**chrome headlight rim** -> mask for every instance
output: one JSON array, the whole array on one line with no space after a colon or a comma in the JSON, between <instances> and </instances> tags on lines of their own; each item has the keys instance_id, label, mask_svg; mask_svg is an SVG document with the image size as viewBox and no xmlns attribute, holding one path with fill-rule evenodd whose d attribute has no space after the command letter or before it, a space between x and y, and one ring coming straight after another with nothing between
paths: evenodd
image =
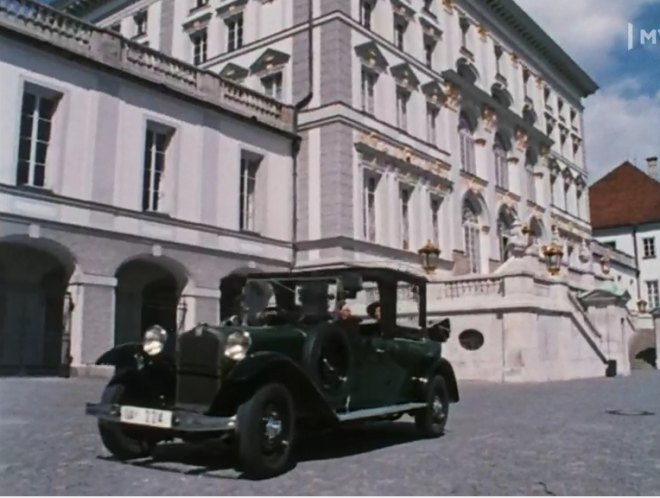
<instances>
[{"instance_id":1,"label":"chrome headlight rim","mask_svg":"<svg viewBox=\"0 0 660 498\"><path fill-rule=\"evenodd\" d=\"M234 361L240 361L245 358L252 343L251 337L248 331L244 330L232 332L227 338L224 354L226 357Z\"/></svg>"},{"instance_id":2,"label":"chrome headlight rim","mask_svg":"<svg viewBox=\"0 0 660 498\"><path fill-rule=\"evenodd\" d=\"M163 351L168 335L167 330L159 325L153 325L147 329L144 335L142 347L145 353L150 356L155 356L159 354Z\"/></svg>"}]
</instances>

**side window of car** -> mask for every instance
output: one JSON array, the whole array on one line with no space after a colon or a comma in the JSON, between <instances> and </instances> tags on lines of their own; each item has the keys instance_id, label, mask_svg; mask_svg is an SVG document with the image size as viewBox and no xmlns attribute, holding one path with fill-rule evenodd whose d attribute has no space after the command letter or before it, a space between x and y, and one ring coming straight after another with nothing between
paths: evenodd
<instances>
[{"instance_id":1,"label":"side window of car","mask_svg":"<svg viewBox=\"0 0 660 498\"><path fill-rule=\"evenodd\" d=\"M420 328L419 324L420 316L419 286L407 282L399 281L397 286L396 307L397 307L396 314L397 336L407 337L410 336L415 337L416 333Z\"/></svg>"},{"instance_id":2,"label":"side window of car","mask_svg":"<svg viewBox=\"0 0 660 498\"><path fill-rule=\"evenodd\" d=\"M380 311L380 294L377 282L368 281L364 281L361 290L349 298L345 299L343 305L347 307L350 311L351 316L359 320L360 324L360 331L366 335L379 335Z\"/></svg>"}]
</instances>

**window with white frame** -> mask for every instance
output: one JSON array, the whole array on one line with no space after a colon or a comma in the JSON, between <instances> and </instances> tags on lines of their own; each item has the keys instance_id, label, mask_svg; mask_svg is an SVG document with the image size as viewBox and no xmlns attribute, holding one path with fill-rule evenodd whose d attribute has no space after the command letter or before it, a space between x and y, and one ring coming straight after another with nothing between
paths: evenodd
<instances>
[{"instance_id":1,"label":"window with white frame","mask_svg":"<svg viewBox=\"0 0 660 498\"><path fill-rule=\"evenodd\" d=\"M570 186L570 182L565 180L563 186L563 192L564 196L563 203L564 201L563 209L566 211L570 210L569 209L569 198Z\"/></svg>"},{"instance_id":2,"label":"window with white frame","mask_svg":"<svg viewBox=\"0 0 660 498\"><path fill-rule=\"evenodd\" d=\"M394 38L395 44L399 50L404 50L405 34L407 25L405 20L395 15L394 22Z\"/></svg>"},{"instance_id":3,"label":"window with white frame","mask_svg":"<svg viewBox=\"0 0 660 498\"><path fill-rule=\"evenodd\" d=\"M377 189L379 180L374 173L365 171L363 178L363 207L362 212L363 216L363 238L370 242L376 242L377 233L376 229L377 223Z\"/></svg>"},{"instance_id":4,"label":"window with white frame","mask_svg":"<svg viewBox=\"0 0 660 498\"><path fill-rule=\"evenodd\" d=\"M280 72L262 78L261 80L264 91L266 95L277 100L282 100L282 73Z\"/></svg>"},{"instance_id":5,"label":"window with white frame","mask_svg":"<svg viewBox=\"0 0 660 498\"><path fill-rule=\"evenodd\" d=\"M551 173L550 178L550 203L551 205L555 205L555 192L556 188L557 176Z\"/></svg>"},{"instance_id":6,"label":"window with white frame","mask_svg":"<svg viewBox=\"0 0 660 498\"><path fill-rule=\"evenodd\" d=\"M371 25L373 6L371 0L362 0L360 3L360 24L367 29L371 29Z\"/></svg>"},{"instance_id":7,"label":"window with white frame","mask_svg":"<svg viewBox=\"0 0 660 498\"><path fill-rule=\"evenodd\" d=\"M230 18L225 21L227 28L227 51L230 52L238 49L243 46L243 16L241 13Z\"/></svg>"},{"instance_id":8,"label":"window with white frame","mask_svg":"<svg viewBox=\"0 0 660 498\"><path fill-rule=\"evenodd\" d=\"M465 115L462 114L460 118L459 125L460 152L461 164L461 168L462 170L472 174L476 174L475 143L472 129Z\"/></svg>"},{"instance_id":9,"label":"window with white frame","mask_svg":"<svg viewBox=\"0 0 660 498\"><path fill-rule=\"evenodd\" d=\"M397 127L405 132L407 128L407 107L410 93L406 90L397 86L396 95L396 111Z\"/></svg>"},{"instance_id":10,"label":"window with white frame","mask_svg":"<svg viewBox=\"0 0 660 498\"><path fill-rule=\"evenodd\" d=\"M656 258L655 238L654 237L642 238L643 246L643 255L644 259L651 259Z\"/></svg>"},{"instance_id":11,"label":"window with white frame","mask_svg":"<svg viewBox=\"0 0 660 498\"><path fill-rule=\"evenodd\" d=\"M375 89L377 78L377 74L373 71L365 67L362 67L361 78L361 103L362 111L366 112L370 114L374 114L374 101Z\"/></svg>"},{"instance_id":12,"label":"window with white frame","mask_svg":"<svg viewBox=\"0 0 660 498\"><path fill-rule=\"evenodd\" d=\"M468 49L468 33L470 26L470 22L468 18L462 15L459 19L459 24L461 32L461 38L462 48Z\"/></svg>"},{"instance_id":13,"label":"window with white frame","mask_svg":"<svg viewBox=\"0 0 660 498\"><path fill-rule=\"evenodd\" d=\"M501 45L496 44L494 47L494 51L496 68L496 72L497 76L502 75L501 66L501 59L503 54L503 50Z\"/></svg>"},{"instance_id":14,"label":"window with white frame","mask_svg":"<svg viewBox=\"0 0 660 498\"><path fill-rule=\"evenodd\" d=\"M465 200L463 206L462 221L464 236L464 247L470 273L481 273L480 250L480 229L477 210L469 200Z\"/></svg>"},{"instance_id":15,"label":"window with white frame","mask_svg":"<svg viewBox=\"0 0 660 498\"><path fill-rule=\"evenodd\" d=\"M192 45L193 51L193 62L195 65L199 65L207 60L207 30L205 29L195 33L190 37Z\"/></svg>"},{"instance_id":16,"label":"window with white frame","mask_svg":"<svg viewBox=\"0 0 660 498\"><path fill-rule=\"evenodd\" d=\"M47 89L26 84L23 94L19 138L18 162L17 167L17 185L26 185L38 187L44 187L46 182L46 175L47 153L50 144L54 114L62 94Z\"/></svg>"},{"instance_id":17,"label":"window with white frame","mask_svg":"<svg viewBox=\"0 0 660 498\"><path fill-rule=\"evenodd\" d=\"M431 238L432 242L437 246L435 247L440 247L440 211L442 200L438 197L432 194L430 198L431 220Z\"/></svg>"},{"instance_id":18,"label":"window with white frame","mask_svg":"<svg viewBox=\"0 0 660 498\"><path fill-rule=\"evenodd\" d=\"M531 75L530 71L526 68L524 68L522 73L523 77L523 85L524 97L529 97L529 83L531 76Z\"/></svg>"},{"instance_id":19,"label":"window with white frame","mask_svg":"<svg viewBox=\"0 0 660 498\"><path fill-rule=\"evenodd\" d=\"M147 124L144 155L142 206L143 211L151 211L155 212L162 211L162 204L161 200L165 195L164 180L166 169L167 152L173 133L173 129L151 122Z\"/></svg>"},{"instance_id":20,"label":"window with white frame","mask_svg":"<svg viewBox=\"0 0 660 498\"><path fill-rule=\"evenodd\" d=\"M433 145L437 145L437 121L439 113L438 107L432 104L428 103L427 106L427 141Z\"/></svg>"},{"instance_id":21,"label":"window with white frame","mask_svg":"<svg viewBox=\"0 0 660 498\"><path fill-rule=\"evenodd\" d=\"M201 8L207 5L208 5L208 0L194 0L194 7L192 8L196 9Z\"/></svg>"},{"instance_id":22,"label":"window with white frame","mask_svg":"<svg viewBox=\"0 0 660 498\"><path fill-rule=\"evenodd\" d=\"M534 171L534 167L528 163L526 166L527 191L528 200L532 202L537 202L536 193L536 184Z\"/></svg>"},{"instance_id":23,"label":"window with white frame","mask_svg":"<svg viewBox=\"0 0 660 498\"><path fill-rule=\"evenodd\" d=\"M240 183L239 206L239 230L253 232L257 232L256 219L256 204L257 182L257 174L261 162L261 158L247 154L242 154L240 168Z\"/></svg>"},{"instance_id":24,"label":"window with white frame","mask_svg":"<svg viewBox=\"0 0 660 498\"><path fill-rule=\"evenodd\" d=\"M402 186L400 189L400 231L401 248L404 250L409 250L410 246L410 201L412 190L409 186Z\"/></svg>"},{"instance_id":25,"label":"window with white frame","mask_svg":"<svg viewBox=\"0 0 660 498\"><path fill-rule=\"evenodd\" d=\"M493 149L495 168L496 185L501 188L508 190L509 188L508 159L508 153L504 142L500 134L498 133L495 138L495 143Z\"/></svg>"},{"instance_id":26,"label":"window with white frame","mask_svg":"<svg viewBox=\"0 0 660 498\"><path fill-rule=\"evenodd\" d=\"M501 209L497 222L497 234L500 247L500 254L502 263L508 259L509 245L513 223L513 218L510 212L504 209Z\"/></svg>"},{"instance_id":27,"label":"window with white frame","mask_svg":"<svg viewBox=\"0 0 660 498\"><path fill-rule=\"evenodd\" d=\"M654 309L660 307L660 293L659 284L658 280L653 280L651 281L646 281L648 302L650 309Z\"/></svg>"},{"instance_id":28,"label":"window with white frame","mask_svg":"<svg viewBox=\"0 0 660 498\"><path fill-rule=\"evenodd\" d=\"M428 68L433 68L433 58L435 50L436 45L436 41L429 37L425 36L424 39L425 63Z\"/></svg>"},{"instance_id":29,"label":"window with white frame","mask_svg":"<svg viewBox=\"0 0 660 498\"><path fill-rule=\"evenodd\" d=\"M147 29L148 15L146 9L136 14L134 17L135 28L136 36L141 36L147 34Z\"/></svg>"},{"instance_id":30,"label":"window with white frame","mask_svg":"<svg viewBox=\"0 0 660 498\"><path fill-rule=\"evenodd\" d=\"M576 215L578 218L582 218L582 206L584 191L582 188L577 188L576 191Z\"/></svg>"}]
</instances>

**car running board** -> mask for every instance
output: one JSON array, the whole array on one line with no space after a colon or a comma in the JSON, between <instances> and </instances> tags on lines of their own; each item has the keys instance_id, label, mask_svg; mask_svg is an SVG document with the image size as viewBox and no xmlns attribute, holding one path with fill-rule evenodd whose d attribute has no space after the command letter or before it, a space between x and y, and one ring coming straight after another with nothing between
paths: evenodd
<instances>
[{"instance_id":1,"label":"car running board","mask_svg":"<svg viewBox=\"0 0 660 498\"><path fill-rule=\"evenodd\" d=\"M347 413L337 413L337 416L340 422L377 417L387 415L401 413L426 407L426 403L416 402L418 403L411 403L395 405L386 407L367 409L362 409Z\"/></svg>"}]
</instances>

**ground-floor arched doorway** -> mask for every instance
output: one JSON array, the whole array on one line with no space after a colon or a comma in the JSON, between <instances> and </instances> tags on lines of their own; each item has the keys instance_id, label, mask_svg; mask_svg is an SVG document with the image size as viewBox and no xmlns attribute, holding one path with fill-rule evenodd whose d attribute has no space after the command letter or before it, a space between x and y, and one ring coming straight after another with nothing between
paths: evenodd
<instances>
[{"instance_id":1,"label":"ground-floor arched doorway","mask_svg":"<svg viewBox=\"0 0 660 498\"><path fill-rule=\"evenodd\" d=\"M115 344L140 341L148 328L154 325L159 325L167 330L172 339L178 331L181 314L179 303L182 290L186 283L186 278L183 272L173 270L164 265L152 260L137 259L123 264L116 273L117 283L115 313Z\"/></svg>"},{"instance_id":2,"label":"ground-floor arched doorway","mask_svg":"<svg viewBox=\"0 0 660 498\"><path fill-rule=\"evenodd\" d=\"M27 243L2 241L0 245L0 375L68 375L69 357L69 345L67 323L72 304L67 293L68 281L73 269L72 260L55 255L47 250Z\"/></svg>"}]
</instances>

